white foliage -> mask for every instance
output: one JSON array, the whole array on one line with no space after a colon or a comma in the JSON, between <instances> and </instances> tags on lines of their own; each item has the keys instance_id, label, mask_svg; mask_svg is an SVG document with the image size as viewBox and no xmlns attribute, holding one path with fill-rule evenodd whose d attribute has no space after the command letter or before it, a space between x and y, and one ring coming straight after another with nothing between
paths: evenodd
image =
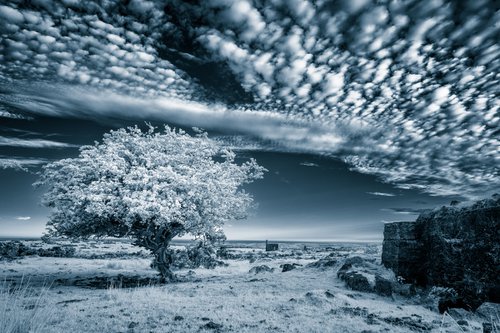
<instances>
[{"instance_id":1,"label":"white foliage","mask_svg":"<svg viewBox=\"0 0 500 333\"><path fill-rule=\"evenodd\" d=\"M247 210L252 205L252 197L242 189L241 185L262 177L265 170L252 159L242 164L235 163L235 154L207 137L206 133L200 132L195 136L167 127L159 133L152 128L144 132L136 126L105 133L102 143L82 147L78 157L61 160L45 166L40 181L35 185L45 185L48 189L43 198L44 205L53 208L49 223L53 233L74 237L105 236L138 236L147 228L170 229L171 224L176 224L177 236L188 233L198 237L215 237L222 234L221 227L225 221L244 218Z\"/></svg>"}]
</instances>

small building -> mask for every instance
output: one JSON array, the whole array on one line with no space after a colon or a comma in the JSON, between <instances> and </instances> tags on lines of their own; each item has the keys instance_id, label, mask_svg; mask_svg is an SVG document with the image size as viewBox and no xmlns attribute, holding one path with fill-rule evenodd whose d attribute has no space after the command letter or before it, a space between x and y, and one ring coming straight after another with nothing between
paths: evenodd
<instances>
[{"instance_id":1,"label":"small building","mask_svg":"<svg viewBox=\"0 0 500 333\"><path fill-rule=\"evenodd\" d=\"M266 242L266 251L277 251L279 247L278 243L269 243L267 239Z\"/></svg>"}]
</instances>

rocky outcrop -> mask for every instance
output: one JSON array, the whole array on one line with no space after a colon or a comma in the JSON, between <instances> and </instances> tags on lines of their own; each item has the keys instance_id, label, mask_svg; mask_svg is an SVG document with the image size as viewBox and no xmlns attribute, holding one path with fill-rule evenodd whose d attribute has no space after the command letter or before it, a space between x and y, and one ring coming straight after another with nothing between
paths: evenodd
<instances>
[{"instance_id":1,"label":"rocky outcrop","mask_svg":"<svg viewBox=\"0 0 500 333\"><path fill-rule=\"evenodd\" d=\"M421 276L420 272L423 268L421 266L422 262L422 247L417 235L416 222L395 222L386 224L384 230L384 237L382 257L382 263L387 267L393 270L396 276L400 276L409 282L415 283L417 278Z\"/></svg>"},{"instance_id":2,"label":"rocky outcrop","mask_svg":"<svg viewBox=\"0 0 500 333\"><path fill-rule=\"evenodd\" d=\"M456 290L462 303L471 308L475 308L485 301L500 302L500 197L495 196L491 199L479 201L470 206L446 206L420 215L415 222L398 222L385 225L382 261L385 266L394 270L395 274L420 285L450 287Z\"/></svg>"}]
</instances>

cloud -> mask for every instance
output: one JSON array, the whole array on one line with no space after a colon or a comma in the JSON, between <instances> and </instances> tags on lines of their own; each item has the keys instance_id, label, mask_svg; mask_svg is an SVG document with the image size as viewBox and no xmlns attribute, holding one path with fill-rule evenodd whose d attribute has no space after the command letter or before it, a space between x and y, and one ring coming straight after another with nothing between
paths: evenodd
<instances>
[{"instance_id":1,"label":"cloud","mask_svg":"<svg viewBox=\"0 0 500 333\"><path fill-rule=\"evenodd\" d=\"M25 221L29 220L32 218L29 216L20 216L16 217L16 220L20 220Z\"/></svg>"},{"instance_id":2,"label":"cloud","mask_svg":"<svg viewBox=\"0 0 500 333\"><path fill-rule=\"evenodd\" d=\"M40 165L45 164L49 161L45 159L35 158L27 158L5 157L0 157L0 169L13 169L23 171L28 171L28 168L33 167L39 166Z\"/></svg>"},{"instance_id":3,"label":"cloud","mask_svg":"<svg viewBox=\"0 0 500 333\"><path fill-rule=\"evenodd\" d=\"M14 23L15 24L19 24L23 22L24 18L22 14L17 10L13 8L6 6L0 5L0 17L8 22Z\"/></svg>"},{"instance_id":4,"label":"cloud","mask_svg":"<svg viewBox=\"0 0 500 333\"><path fill-rule=\"evenodd\" d=\"M63 89L57 86L37 86L36 89L29 85L19 85L12 94L5 96L4 101L8 106L35 114L63 117L85 118L110 122L124 120L162 121L185 126L194 126L207 129L232 131L233 135L242 134L255 138L254 142L260 142L259 147L263 149L270 145L270 150L326 153L330 153L343 149L349 149L350 134L358 135L371 130L359 124L355 124L339 122L335 124L315 124L296 118L290 118L278 113L258 111L250 109L230 109L221 104L209 104L169 97L152 97L147 99L110 92L102 92L75 87ZM28 146L45 143L49 147L51 143L53 147L62 146L71 147L71 145L45 140L41 142L30 140L8 140L4 138L4 145ZM229 140L228 142L234 149L246 149L251 139L244 142L237 140ZM0 137L0 145L2 145L2 137Z\"/></svg>"},{"instance_id":5,"label":"cloud","mask_svg":"<svg viewBox=\"0 0 500 333\"><path fill-rule=\"evenodd\" d=\"M365 192L368 194L376 196L392 197L396 196L396 194L383 192Z\"/></svg>"},{"instance_id":6,"label":"cloud","mask_svg":"<svg viewBox=\"0 0 500 333\"><path fill-rule=\"evenodd\" d=\"M12 147L31 148L62 148L79 147L76 145L55 141L42 139L26 139L11 137L0 136L0 146Z\"/></svg>"},{"instance_id":7,"label":"cloud","mask_svg":"<svg viewBox=\"0 0 500 333\"><path fill-rule=\"evenodd\" d=\"M381 209L381 211L395 213L393 214L412 215L418 215L424 212L428 211L428 209L410 208L383 208L385 209Z\"/></svg>"},{"instance_id":8,"label":"cloud","mask_svg":"<svg viewBox=\"0 0 500 333\"><path fill-rule=\"evenodd\" d=\"M300 165L308 167L318 167L320 166L316 163L310 162L301 162Z\"/></svg>"},{"instance_id":9,"label":"cloud","mask_svg":"<svg viewBox=\"0 0 500 333\"><path fill-rule=\"evenodd\" d=\"M27 117L20 114L10 112L3 110L0 107L0 118L20 119L30 120L32 119L31 117Z\"/></svg>"},{"instance_id":10,"label":"cloud","mask_svg":"<svg viewBox=\"0 0 500 333\"><path fill-rule=\"evenodd\" d=\"M155 119L224 130L256 137L275 149L308 151L342 158L354 171L376 175L380 180L404 188L414 188L436 195L482 196L498 190L500 153L497 129L500 125L497 72L500 60L500 50L497 42L499 14L494 1L409 1L394 3L370 1L307 1L303 0L262 2L209 0L196 2L173 0L166 3L155 1L84 1L23 3L14 1L0 6L0 83L2 88L0 104L8 105L4 112L15 115L18 108L29 114L91 118ZM52 91L23 90L26 80Z\"/></svg>"}]
</instances>

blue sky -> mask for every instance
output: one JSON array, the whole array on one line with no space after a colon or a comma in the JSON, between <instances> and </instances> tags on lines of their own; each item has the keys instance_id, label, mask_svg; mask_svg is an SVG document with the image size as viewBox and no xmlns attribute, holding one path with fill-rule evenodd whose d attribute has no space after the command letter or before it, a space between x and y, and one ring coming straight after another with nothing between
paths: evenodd
<instances>
[{"instance_id":1,"label":"blue sky","mask_svg":"<svg viewBox=\"0 0 500 333\"><path fill-rule=\"evenodd\" d=\"M30 186L40 165L60 158L76 156L79 146L98 140L110 129L146 122L207 129L211 136L245 156L259 156L272 170L264 180L250 187L262 209L245 225L228 227L228 236L272 234L285 237L338 238L381 238L381 220L414 218L417 211L455 199L468 200L487 196L499 191L500 177L500 113L498 71L500 59L498 5L493 1L371 1L283 0L263 1L239 0L175 1L38 1L31 4L13 0L0 4L0 224L2 233L35 231L45 222L46 211L37 206L37 195Z\"/></svg>"}]
</instances>

